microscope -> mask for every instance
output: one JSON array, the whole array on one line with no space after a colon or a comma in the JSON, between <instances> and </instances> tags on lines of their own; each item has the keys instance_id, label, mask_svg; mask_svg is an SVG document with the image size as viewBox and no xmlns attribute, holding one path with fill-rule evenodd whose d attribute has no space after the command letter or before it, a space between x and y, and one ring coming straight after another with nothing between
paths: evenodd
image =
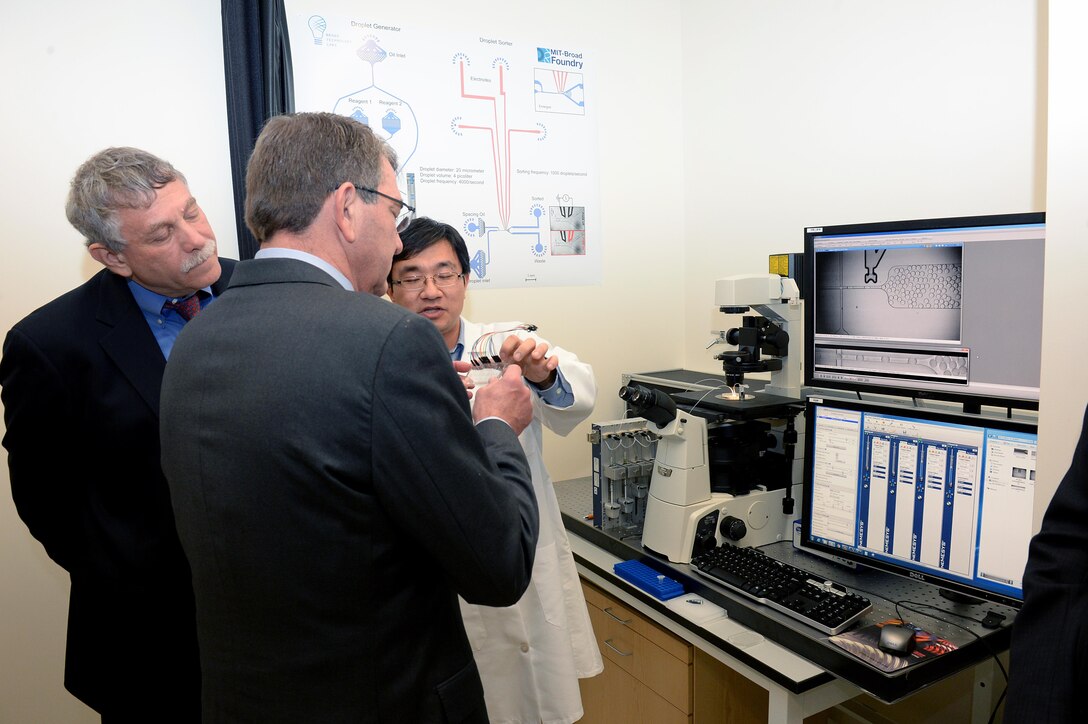
<instances>
[{"instance_id":1,"label":"microscope","mask_svg":"<svg viewBox=\"0 0 1088 724\"><path fill-rule=\"evenodd\" d=\"M799 398L802 381L802 362L800 354L789 355L790 329L794 330L794 339L801 340L803 315L799 291L795 280L775 274L733 276L718 280L715 287L715 303L723 314L744 314L741 327L716 332L708 347L724 343L735 345L736 349L721 353L715 357L721 361L727 382L734 390L742 384L746 373L771 372L771 381L764 389L765 394ZM752 400L755 396L746 394L742 389L721 399ZM751 310L759 315L746 315Z\"/></svg>"},{"instance_id":2,"label":"microscope","mask_svg":"<svg viewBox=\"0 0 1088 724\"><path fill-rule=\"evenodd\" d=\"M643 547L676 563L689 563L692 556L727 540L740 545L759 545L791 538L793 516L793 451L798 439L793 420L804 407L799 395L802 376L800 355L789 355L790 326L800 335L802 309L794 280L770 274L731 277L717 281L715 300L723 314L743 314L752 310L760 316L746 314L740 327L718 332L712 344L727 343L736 347L715 357L722 362L728 388L721 392L680 392L671 396L661 390L630 383L618 392L632 413L648 420L648 427L659 436L642 531ZM770 371L771 381L762 391L750 393L745 390L744 374ZM784 425L784 431L771 428Z\"/></svg>"}]
</instances>

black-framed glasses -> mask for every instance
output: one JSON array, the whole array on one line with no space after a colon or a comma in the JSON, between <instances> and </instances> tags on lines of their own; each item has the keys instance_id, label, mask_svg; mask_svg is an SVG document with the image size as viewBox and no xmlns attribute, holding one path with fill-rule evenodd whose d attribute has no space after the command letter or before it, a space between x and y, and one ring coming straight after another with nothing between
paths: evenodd
<instances>
[{"instance_id":1,"label":"black-framed glasses","mask_svg":"<svg viewBox=\"0 0 1088 724\"><path fill-rule=\"evenodd\" d=\"M353 184L354 188L359 192L363 192L372 193L397 203L401 205L401 210L396 219L396 230L398 234L404 231L414 218L416 210L415 207L409 205L402 200L383 193L374 189Z\"/></svg>"},{"instance_id":2,"label":"black-framed glasses","mask_svg":"<svg viewBox=\"0 0 1088 724\"><path fill-rule=\"evenodd\" d=\"M392 284L400 286L404 289L414 291L422 290L426 285L428 279L433 280L436 287L449 287L455 285L460 278L464 277L464 273L457 273L446 270L433 275L412 276L393 281Z\"/></svg>"}]
</instances>

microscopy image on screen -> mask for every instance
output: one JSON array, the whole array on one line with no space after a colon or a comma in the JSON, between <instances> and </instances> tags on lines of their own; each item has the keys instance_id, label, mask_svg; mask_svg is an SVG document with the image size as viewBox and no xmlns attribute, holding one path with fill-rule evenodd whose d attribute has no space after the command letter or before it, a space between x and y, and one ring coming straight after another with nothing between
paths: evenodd
<instances>
[{"instance_id":1,"label":"microscopy image on screen","mask_svg":"<svg viewBox=\"0 0 1088 724\"><path fill-rule=\"evenodd\" d=\"M958 343L961 336L962 247L957 246L871 249L827 252L817 254L815 271L817 292L815 326L815 333L860 338L873 338Z\"/></svg>"},{"instance_id":2,"label":"microscopy image on screen","mask_svg":"<svg viewBox=\"0 0 1088 724\"><path fill-rule=\"evenodd\" d=\"M941 381L949 383L968 383L969 357L965 354L947 354L910 350L886 349L849 346L821 346L816 348L813 363L820 370L867 374L905 379Z\"/></svg>"}]
</instances>

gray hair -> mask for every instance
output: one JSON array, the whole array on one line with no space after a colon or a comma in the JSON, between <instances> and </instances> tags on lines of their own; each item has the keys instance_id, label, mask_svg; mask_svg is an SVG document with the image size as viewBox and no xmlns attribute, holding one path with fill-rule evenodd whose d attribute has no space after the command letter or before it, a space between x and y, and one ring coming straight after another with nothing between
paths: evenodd
<instances>
[{"instance_id":1,"label":"gray hair","mask_svg":"<svg viewBox=\"0 0 1088 724\"><path fill-rule=\"evenodd\" d=\"M123 251L127 243L120 233L119 209L147 209L154 201L158 190L176 180L187 183L185 177L170 163L148 152L133 147L111 147L94 154L80 166L72 180L66 205L66 212L69 222L84 236L87 247L99 242L115 253Z\"/></svg>"},{"instance_id":2,"label":"gray hair","mask_svg":"<svg viewBox=\"0 0 1088 724\"><path fill-rule=\"evenodd\" d=\"M397 164L396 153L366 125L339 114L322 112L284 115L271 118L260 133L249 161L246 177L245 221L256 239L262 243L280 230L299 234L310 226L330 193L346 181L375 190L381 182L384 158L395 171ZM365 203L375 203L378 199L374 194L362 193Z\"/></svg>"}]
</instances>

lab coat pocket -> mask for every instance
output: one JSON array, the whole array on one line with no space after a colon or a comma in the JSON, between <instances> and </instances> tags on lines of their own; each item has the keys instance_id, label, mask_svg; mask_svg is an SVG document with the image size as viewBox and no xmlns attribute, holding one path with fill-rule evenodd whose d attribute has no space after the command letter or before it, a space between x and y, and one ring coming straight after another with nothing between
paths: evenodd
<instances>
[{"instance_id":1,"label":"lab coat pocket","mask_svg":"<svg viewBox=\"0 0 1088 724\"><path fill-rule=\"evenodd\" d=\"M556 545L552 543L537 548L533 570L531 587L536 592L544 619L552 626L562 628L566 626L567 618L563 588L563 583L558 562Z\"/></svg>"},{"instance_id":2,"label":"lab coat pocket","mask_svg":"<svg viewBox=\"0 0 1088 724\"><path fill-rule=\"evenodd\" d=\"M474 651L480 651L485 644L488 634L480 606L466 603L463 599L458 598L464 627L471 646Z\"/></svg>"}]
</instances>

